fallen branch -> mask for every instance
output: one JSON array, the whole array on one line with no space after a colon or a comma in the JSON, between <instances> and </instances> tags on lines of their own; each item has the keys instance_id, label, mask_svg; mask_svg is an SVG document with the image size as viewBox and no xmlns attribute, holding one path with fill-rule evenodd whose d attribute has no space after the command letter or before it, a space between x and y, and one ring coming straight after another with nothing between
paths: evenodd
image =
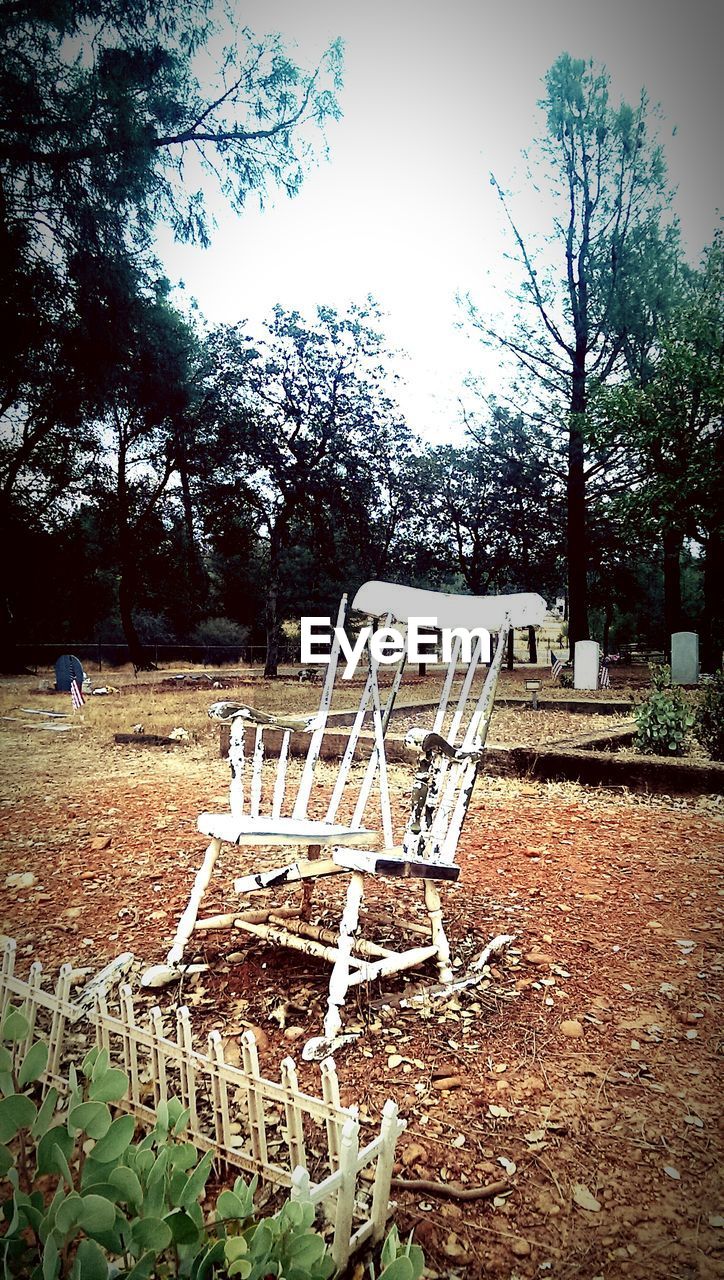
<instances>
[{"instance_id":1,"label":"fallen branch","mask_svg":"<svg viewBox=\"0 0 724 1280\"><path fill-rule=\"evenodd\" d=\"M429 1195L438 1198L451 1199L463 1201L471 1201L491 1198L512 1190L511 1184L505 1179L498 1180L482 1186L470 1187L454 1183L445 1183L424 1179L408 1179L392 1176L391 1185L398 1188Z\"/></svg>"}]
</instances>

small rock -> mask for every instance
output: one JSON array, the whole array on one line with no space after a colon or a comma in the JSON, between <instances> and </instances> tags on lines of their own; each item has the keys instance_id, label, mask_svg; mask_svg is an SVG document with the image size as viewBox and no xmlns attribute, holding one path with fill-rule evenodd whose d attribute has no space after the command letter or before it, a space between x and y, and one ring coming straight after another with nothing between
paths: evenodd
<instances>
[{"instance_id":1,"label":"small rock","mask_svg":"<svg viewBox=\"0 0 724 1280\"><path fill-rule=\"evenodd\" d=\"M564 1020L560 1025L560 1030L563 1035L569 1038L579 1038L583 1036L584 1032L582 1024L576 1019Z\"/></svg>"},{"instance_id":2,"label":"small rock","mask_svg":"<svg viewBox=\"0 0 724 1280\"><path fill-rule=\"evenodd\" d=\"M514 1240L511 1246L512 1253L517 1257L526 1257L530 1255L531 1249L529 1244L526 1240L519 1238Z\"/></svg>"},{"instance_id":3,"label":"small rock","mask_svg":"<svg viewBox=\"0 0 724 1280\"><path fill-rule=\"evenodd\" d=\"M5 880L5 888L23 889L32 887L36 882L36 878L34 874L30 872L24 873L8 873Z\"/></svg>"},{"instance_id":4,"label":"small rock","mask_svg":"<svg viewBox=\"0 0 724 1280\"><path fill-rule=\"evenodd\" d=\"M91 843L91 849L95 851L101 851L109 848L112 842L112 836L96 836Z\"/></svg>"},{"instance_id":5,"label":"small rock","mask_svg":"<svg viewBox=\"0 0 724 1280\"><path fill-rule=\"evenodd\" d=\"M306 1035L305 1029L300 1026L293 1025L285 1028L283 1035L287 1040L294 1041L298 1040Z\"/></svg>"},{"instance_id":6,"label":"small rock","mask_svg":"<svg viewBox=\"0 0 724 1280\"><path fill-rule=\"evenodd\" d=\"M544 952L537 950L532 950L524 956L525 960L529 963L539 967L544 967L553 964L554 960L552 956Z\"/></svg>"}]
</instances>

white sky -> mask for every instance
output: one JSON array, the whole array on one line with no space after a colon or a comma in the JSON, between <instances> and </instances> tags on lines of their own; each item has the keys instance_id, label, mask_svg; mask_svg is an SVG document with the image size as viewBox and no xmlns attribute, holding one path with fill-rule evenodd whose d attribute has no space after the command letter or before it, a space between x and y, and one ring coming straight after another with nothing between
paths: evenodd
<instances>
[{"instance_id":1,"label":"white sky","mask_svg":"<svg viewBox=\"0 0 724 1280\"><path fill-rule=\"evenodd\" d=\"M545 231L535 197L524 190L521 152L544 129L538 106L544 73L562 50L607 64L615 93L635 102L643 84L665 112L661 131L688 253L694 263L714 231L717 207L723 209L721 144L722 96L720 65L724 9L710 0L510 0L253 0L235 2L239 17L259 35L279 29L302 65L313 65L330 40L339 35L346 41L342 121L329 127L330 158L309 171L300 194L291 200L278 192L261 213L252 201L240 217L219 206L212 246L207 250L171 244L165 232L158 243L171 280L182 280L210 322L249 320L258 327L277 302L311 315L318 302L343 308L372 294L388 314L387 333L392 345L409 353L396 364L408 383L399 399L413 428L432 439L460 438L455 404L466 371L482 374L489 392L502 383L495 358L469 336L456 330L455 291L471 292L478 303L497 311L512 277L503 253L511 248L488 173L519 192L513 210L530 229Z\"/></svg>"}]
</instances>

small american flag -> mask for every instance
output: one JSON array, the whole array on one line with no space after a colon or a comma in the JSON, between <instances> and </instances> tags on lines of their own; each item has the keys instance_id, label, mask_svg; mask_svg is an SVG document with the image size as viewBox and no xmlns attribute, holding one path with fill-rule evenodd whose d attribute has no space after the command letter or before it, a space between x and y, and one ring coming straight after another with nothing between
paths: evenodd
<instances>
[{"instance_id":1,"label":"small american flag","mask_svg":"<svg viewBox=\"0 0 724 1280\"><path fill-rule=\"evenodd\" d=\"M551 652L552 670L552 678L557 679L563 670L564 666L563 660L558 656Z\"/></svg>"},{"instance_id":2,"label":"small american flag","mask_svg":"<svg viewBox=\"0 0 724 1280\"><path fill-rule=\"evenodd\" d=\"M73 708L77 710L81 709L85 704L85 700L81 689L76 679L72 679L70 687L70 690Z\"/></svg>"},{"instance_id":3,"label":"small american flag","mask_svg":"<svg viewBox=\"0 0 724 1280\"><path fill-rule=\"evenodd\" d=\"M608 666L604 664L600 666L599 675L599 688L605 689L610 687L610 679Z\"/></svg>"}]
</instances>

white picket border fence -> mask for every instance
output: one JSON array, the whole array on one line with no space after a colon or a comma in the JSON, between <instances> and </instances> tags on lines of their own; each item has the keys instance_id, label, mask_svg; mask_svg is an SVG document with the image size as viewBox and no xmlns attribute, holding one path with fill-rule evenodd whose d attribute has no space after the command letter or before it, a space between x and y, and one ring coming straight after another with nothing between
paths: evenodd
<instances>
[{"instance_id":1,"label":"white picket border fence","mask_svg":"<svg viewBox=\"0 0 724 1280\"><path fill-rule=\"evenodd\" d=\"M290 1189L291 1198L319 1206L325 1222L333 1228L332 1255L339 1269L364 1242L382 1238L389 1211L390 1186L397 1140L406 1126L393 1100L385 1102L378 1135L362 1146L357 1106L341 1106L336 1065L330 1058L321 1063L321 1098L300 1090L294 1061L288 1056L281 1064L279 1082L260 1074L256 1041L250 1029L241 1035L242 1067L225 1062L223 1041L217 1030L209 1034L206 1053L193 1048L189 1009L177 1010L175 1039L165 1033L162 1011L156 1006L147 1014L147 1026L139 1025L131 989L126 983L120 988L117 1013L112 1013L104 996L96 997L94 1009L89 1013L70 999L72 965L62 965L54 991L44 990L42 965L33 962L27 980L15 974L16 943L7 937L2 944L0 971L0 1019L9 1002L21 1002L31 1026L25 1049L36 1035L48 1041L49 1055L43 1083L67 1091L68 1083L62 1071L63 1057L72 1052L81 1018L87 1017L97 1046L108 1050L111 1063L128 1072L129 1091L118 1107L136 1116L141 1124L154 1125L158 1103L175 1095L190 1112L186 1137L201 1149L215 1151L223 1162L270 1183ZM37 1027L41 1010L48 1027ZM359 1177L364 1170L371 1171L366 1181Z\"/></svg>"}]
</instances>

